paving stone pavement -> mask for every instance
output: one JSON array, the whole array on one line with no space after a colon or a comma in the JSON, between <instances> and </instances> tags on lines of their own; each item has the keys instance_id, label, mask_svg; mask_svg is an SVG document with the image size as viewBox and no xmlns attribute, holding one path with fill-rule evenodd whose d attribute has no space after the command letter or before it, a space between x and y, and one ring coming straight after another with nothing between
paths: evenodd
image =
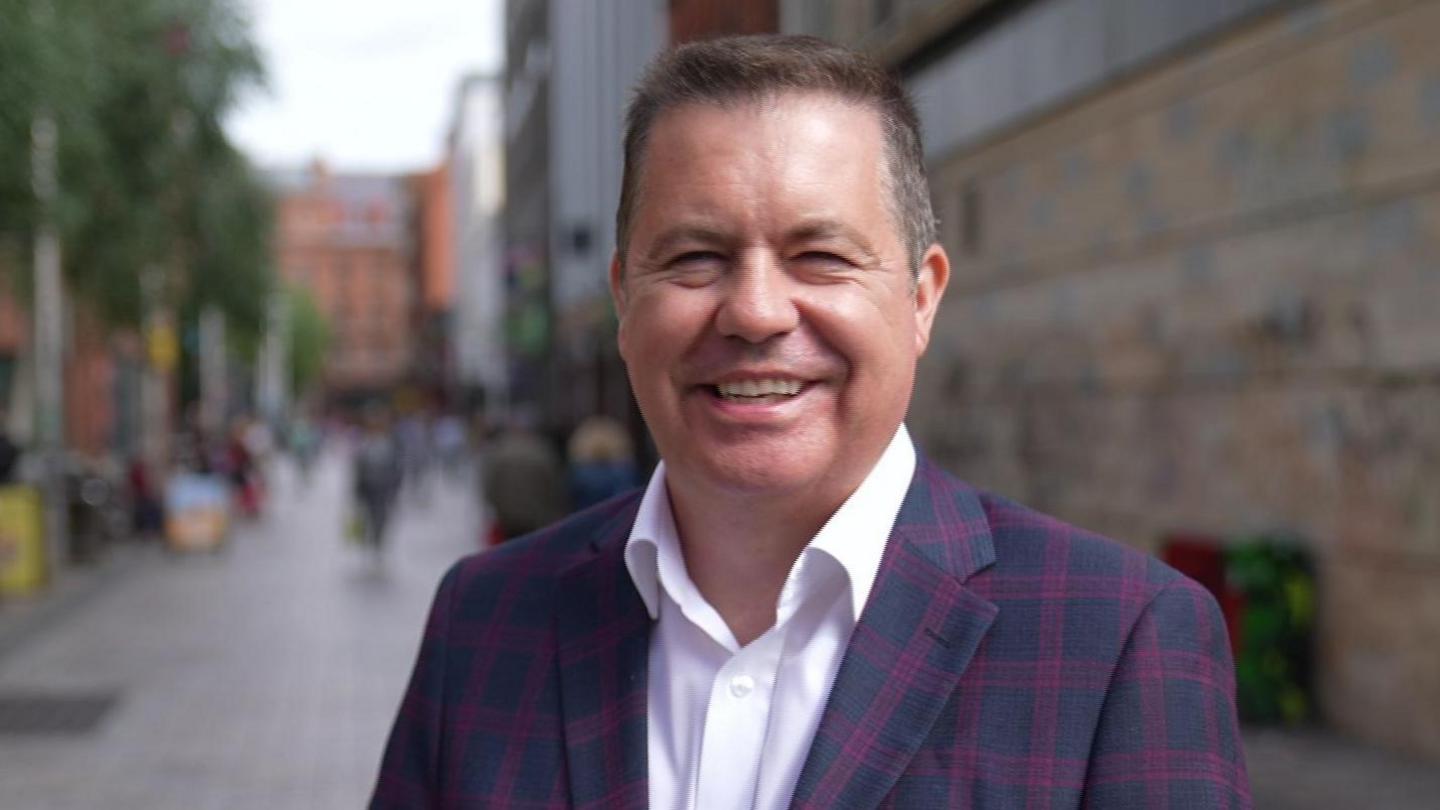
<instances>
[{"instance_id":1,"label":"paving stone pavement","mask_svg":"<svg viewBox=\"0 0 1440 810\"><path fill-rule=\"evenodd\" d=\"M1245 746L1256 809L1267 810L1440 810L1440 766L1370 747L1318 729L1294 730L1253 728L1245 731Z\"/></svg>"},{"instance_id":2,"label":"paving stone pavement","mask_svg":"<svg viewBox=\"0 0 1440 810\"><path fill-rule=\"evenodd\" d=\"M7 810L198 810L209 808L357 808L367 800L386 734L410 670L427 607L442 573L453 560L475 548L481 516L474 489L464 480L433 483L424 499L405 496L383 561L342 541L348 479L343 457L331 454L306 489L283 464L274 471L274 498L264 519L237 529L228 547L217 554L174 556L155 550L141 563L0 658L0 693L37 692L54 696L115 694L119 700L94 731L84 734L0 735L0 806Z\"/></svg>"}]
</instances>

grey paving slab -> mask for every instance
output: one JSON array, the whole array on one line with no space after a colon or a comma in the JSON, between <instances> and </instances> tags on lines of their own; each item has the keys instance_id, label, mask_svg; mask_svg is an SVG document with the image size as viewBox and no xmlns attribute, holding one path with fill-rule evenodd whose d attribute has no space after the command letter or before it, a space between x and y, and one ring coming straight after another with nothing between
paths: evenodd
<instances>
[{"instance_id":1,"label":"grey paving slab","mask_svg":"<svg viewBox=\"0 0 1440 810\"><path fill-rule=\"evenodd\" d=\"M274 471L275 495L266 518L238 529L223 553L175 557L158 552L0 658L0 692L36 689L58 694L116 692L120 699L95 732L82 735L0 735L0 804L5 810L259 808L352 808L362 806L372 784L381 749L413 660L424 616L438 579L450 562L474 549L482 515L469 480L435 481L426 498L405 498L384 560L345 544L341 535L348 483L343 457L329 456L308 489L283 465Z\"/></svg>"},{"instance_id":2,"label":"grey paving slab","mask_svg":"<svg viewBox=\"0 0 1440 810\"><path fill-rule=\"evenodd\" d=\"M1245 747L1256 807L1262 810L1353 810L1357 808L1382 808L1386 810L1435 810L1440 807L1440 766L1370 747L1321 730L1248 729L1245 733Z\"/></svg>"}]
</instances>

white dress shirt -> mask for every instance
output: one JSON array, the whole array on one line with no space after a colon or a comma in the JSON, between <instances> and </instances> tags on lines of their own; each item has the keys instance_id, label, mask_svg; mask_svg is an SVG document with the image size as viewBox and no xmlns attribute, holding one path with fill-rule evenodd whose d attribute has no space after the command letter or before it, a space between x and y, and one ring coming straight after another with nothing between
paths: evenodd
<instances>
[{"instance_id":1,"label":"white dress shirt","mask_svg":"<svg viewBox=\"0 0 1440 810\"><path fill-rule=\"evenodd\" d=\"M627 568L655 623L648 658L648 749L649 807L653 810L777 810L788 806L849 639L874 583L888 537L914 472L917 456L903 423L875 467L802 551L784 583L777 604L776 625L742 649L719 614L700 593L687 573L669 500L663 461L657 468L642 499L625 551Z\"/></svg>"}]
</instances>

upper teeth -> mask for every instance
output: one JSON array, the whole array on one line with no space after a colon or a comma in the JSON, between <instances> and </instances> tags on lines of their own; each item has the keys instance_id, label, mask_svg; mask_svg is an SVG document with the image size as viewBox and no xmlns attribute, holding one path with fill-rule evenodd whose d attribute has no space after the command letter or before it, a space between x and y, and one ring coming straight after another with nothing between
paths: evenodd
<instances>
[{"instance_id":1,"label":"upper teeth","mask_svg":"<svg viewBox=\"0 0 1440 810\"><path fill-rule=\"evenodd\" d=\"M799 380L774 379L747 380L717 384L720 395L728 397L742 396L749 397L756 397L776 394L789 395L797 395L802 385Z\"/></svg>"}]
</instances>

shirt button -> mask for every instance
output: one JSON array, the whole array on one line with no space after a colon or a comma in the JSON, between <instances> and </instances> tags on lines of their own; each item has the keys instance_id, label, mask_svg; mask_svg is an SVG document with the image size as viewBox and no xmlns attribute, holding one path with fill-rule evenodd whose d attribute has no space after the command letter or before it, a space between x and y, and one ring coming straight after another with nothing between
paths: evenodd
<instances>
[{"instance_id":1,"label":"shirt button","mask_svg":"<svg viewBox=\"0 0 1440 810\"><path fill-rule=\"evenodd\" d=\"M754 679L747 675L739 675L731 679L729 687L730 692L734 698L742 699L749 695L753 690L755 685Z\"/></svg>"}]
</instances>

